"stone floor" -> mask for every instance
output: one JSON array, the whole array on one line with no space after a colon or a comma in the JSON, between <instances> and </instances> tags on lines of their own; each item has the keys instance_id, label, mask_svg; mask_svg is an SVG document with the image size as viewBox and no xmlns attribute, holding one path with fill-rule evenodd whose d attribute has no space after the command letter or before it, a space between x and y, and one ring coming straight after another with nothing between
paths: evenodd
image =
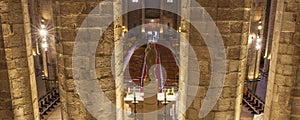
<instances>
[{"instance_id":1,"label":"stone floor","mask_svg":"<svg viewBox=\"0 0 300 120\"><path fill-rule=\"evenodd\" d=\"M62 120L61 113L61 109L60 105L56 107L53 111L53 112L50 113L46 119L47 120ZM253 114L252 116L251 112L249 112L247 108L243 106L243 108L241 114L241 119L239 120L253 120Z\"/></svg>"},{"instance_id":2,"label":"stone floor","mask_svg":"<svg viewBox=\"0 0 300 120\"><path fill-rule=\"evenodd\" d=\"M261 98L262 101L265 101L266 92L268 79L267 77L263 77L257 84L257 86L256 95L260 98Z\"/></svg>"},{"instance_id":3,"label":"stone floor","mask_svg":"<svg viewBox=\"0 0 300 120\"><path fill-rule=\"evenodd\" d=\"M249 112L247 108L243 106L241 114L241 116L240 120L253 120L253 114L252 116L251 112Z\"/></svg>"},{"instance_id":4,"label":"stone floor","mask_svg":"<svg viewBox=\"0 0 300 120\"><path fill-rule=\"evenodd\" d=\"M61 106L59 105L57 106L56 107L48 116L46 120L62 120L61 113Z\"/></svg>"}]
</instances>

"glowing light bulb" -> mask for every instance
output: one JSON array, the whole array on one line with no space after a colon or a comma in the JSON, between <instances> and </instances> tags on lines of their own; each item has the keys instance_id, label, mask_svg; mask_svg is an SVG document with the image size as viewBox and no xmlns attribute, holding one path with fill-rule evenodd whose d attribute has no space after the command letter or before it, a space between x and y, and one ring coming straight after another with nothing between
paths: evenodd
<instances>
[{"instance_id":1,"label":"glowing light bulb","mask_svg":"<svg viewBox=\"0 0 300 120\"><path fill-rule=\"evenodd\" d=\"M48 33L48 31L44 29L42 29L39 31L41 36L46 36Z\"/></svg>"},{"instance_id":2,"label":"glowing light bulb","mask_svg":"<svg viewBox=\"0 0 300 120\"><path fill-rule=\"evenodd\" d=\"M262 47L258 44L255 46L256 50L258 50Z\"/></svg>"},{"instance_id":3,"label":"glowing light bulb","mask_svg":"<svg viewBox=\"0 0 300 120\"><path fill-rule=\"evenodd\" d=\"M48 41L47 40L46 37L43 37L42 40L44 42Z\"/></svg>"},{"instance_id":4,"label":"glowing light bulb","mask_svg":"<svg viewBox=\"0 0 300 120\"><path fill-rule=\"evenodd\" d=\"M48 48L48 44L49 43L45 42L43 43L42 44L42 48L47 49Z\"/></svg>"},{"instance_id":5,"label":"glowing light bulb","mask_svg":"<svg viewBox=\"0 0 300 120\"><path fill-rule=\"evenodd\" d=\"M259 25L258 28L258 30L261 30L262 29L262 25Z\"/></svg>"},{"instance_id":6,"label":"glowing light bulb","mask_svg":"<svg viewBox=\"0 0 300 120\"><path fill-rule=\"evenodd\" d=\"M256 40L258 41L256 42L258 42L262 41L261 40L260 36L259 38L258 36Z\"/></svg>"},{"instance_id":7,"label":"glowing light bulb","mask_svg":"<svg viewBox=\"0 0 300 120\"><path fill-rule=\"evenodd\" d=\"M179 34L181 32L182 28L180 26L178 29Z\"/></svg>"},{"instance_id":8,"label":"glowing light bulb","mask_svg":"<svg viewBox=\"0 0 300 120\"><path fill-rule=\"evenodd\" d=\"M46 27L43 23L41 26L42 29L46 28Z\"/></svg>"}]
</instances>

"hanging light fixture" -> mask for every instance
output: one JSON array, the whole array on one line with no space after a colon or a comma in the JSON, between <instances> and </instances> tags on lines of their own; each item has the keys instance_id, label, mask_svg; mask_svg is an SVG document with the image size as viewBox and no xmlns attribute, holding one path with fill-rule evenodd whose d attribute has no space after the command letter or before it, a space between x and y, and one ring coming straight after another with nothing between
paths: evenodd
<instances>
[{"instance_id":1,"label":"hanging light fixture","mask_svg":"<svg viewBox=\"0 0 300 120\"><path fill-rule=\"evenodd\" d=\"M259 35L257 35L256 41L259 42L261 41L261 39Z\"/></svg>"},{"instance_id":2,"label":"hanging light fixture","mask_svg":"<svg viewBox=\"0 0 300 120\"><path fill-rule=\"evenodd\" d=\"M39 31L41 36L46 36L48 34L47 30L43 29L42 29L40 30Z\"/></svg>"},{"instance_id":3,"label":"hanging light fixture","mask_svg":"<svg viewBox=\"0 0 300 120\"><path fill-rule=\"evenodd\" d=\"M262 30L262 23L261 18L258 23L258 30Z\"/></svg>"},{"instance_id":4,"label":"hanging light fixture","mask_svg":"<svg viewBox=\"0 0 300 120\"><path fill-rule=\"evenodd\" d=\"M48 30L46 29L45 20L43 19L42 18L40 27L41 29L39 31L40 36L42 41L41 42L41 46L44 50L45 51L49 50L48 49L48 45L47 40Z\"/></svg>"},{"instance_id":5,"label":"hanging light fixture","mask_svg":"<svg viewBox=\"0 0 300 120\"><path fill-rule=\"evenodd\" d=\"M261 48L261 44L260 46L261 40L260 33L262 29L262 23L261 18L258 22L258 26L257 29L258 27L258 32L256 38L256 44L255 49L258 50Z\"/></svg>"},{"instance_id":6,"label":"hanging light fixture","mask_svg":"<svg viewBox=\"0 0 300 120\"><path fill-rule=\"evenodd\" d=\"M257 49L255 50L259 50L261 48L260 44L256 44L255 48Z\"/></svg>"}]
</instances>

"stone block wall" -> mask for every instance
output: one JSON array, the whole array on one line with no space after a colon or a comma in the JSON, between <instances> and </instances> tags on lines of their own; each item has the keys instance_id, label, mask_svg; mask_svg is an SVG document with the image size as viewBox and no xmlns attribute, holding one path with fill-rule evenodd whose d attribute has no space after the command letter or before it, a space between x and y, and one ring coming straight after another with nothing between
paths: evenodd
<instances>
[{"instance_id":1,"label":"stone block wall","mask_svg":"<svg viewBox=\"0 0 300 120\"><path fill-rule=\"evenodd\" d=\"M3 66L1 64L2 69L1 76L4 80L3 86L4 91L5 94L5 90L9 90L11 94L6 93L5 98L7 98L5 103L7 108L5 109L13 111L6 111L7 116L0 115L0 117L7 117L17 119L28 119L37 120L39 119L38 102L36 87L36 82L34 68L33 57L32 52L30 22L28 8L28 0L17 0L13 1L7 0L1 0L0 3L1 8L0 12L1 18L1 27L2 31L1 40L1 52L5 54L1 54L2 59L1 62Z\"/></svg>"},{"instance_id":2,"label":"stone block wall","mask_svg":"<svg viewBox=\"0 0 300 120\"><path fill-rule=\"evenodd\" d=\"M293 120L295 120L300 119L300 1L298 0L299 1L293 4L288 4L286 8L294 12L295 14L294 18L296 18L295 29L295 33L293 36L294 48L291 49L294 49L295 61L292 61L296 63L297 70L295 70L296 74L296 77L294 81L294 85L293 87L291 97L292 95L292 104L291 115L290 119ZM292 52L291 50L290 52Z\"/></svg>"},{"instance_id":3,"label":"stone block wall","mask_svg":"<svg viewBox=\"0 0 300 120\"><path fill-rule=\"evenodd\" d=\"M13 119L14 117L12 107L12 102L10 90L10 85L8 75L8 71L5 56L4 41L2 31L2 26L0 26L0 62L0 97L1 95L0 102L1 100L0 109L0 119ZM5 7L4 4L1 4L0 6L4 8ZM0 23L2 23L1 21L1 17L0 19Z\"/></svg>"},{"instance_id":4,"label":"stone block wall","mask_svg":"<svg viewBox=\"0 0 300 120\"><path fill-rule=\"evenodd\" d=\"M78 1L74 2L74 1L57 0L53 3L54 7L54 18L56 29L56 34L59 39L59 43L56 44L58 64L59 83L62 105L62 111L63 119L87 120L98 119L115 119L115 108L111 106L104 106L110 104L107 102L116 103L115 88L115 81L113 77L111 64L112 60L112 54L115 40L114 37L114 21L106 28L108 26L100 26L102 21L113 21L114 16L113 14L113 2L101 2L102 0L89 1L89 0ZM79 77L80 80L85 78L80 75L73 76L72 70L80 70L95 67L95 73L84 73L89 74L88 78L95 78L99 86L106 96L111 101L104 101L104 98L99 99L101 105L96 106L102 108L92 112L98 115L97 116L93 116L83 103L82 99L81 99L74 82L75 77ZM79 40L76 44L84 48L84 49L78 51L76 57L88 62L79 63L78 67L73 68L72 58L74 54L73 52L75 44L75 39L79 31L85 29L89 29L88 35L82 35L78 37L83 40ZM102 33L102 38L99 39L99 43L93 40L87 41L91 36L98 36ZM80 26L89 15L88 20L89 18L88 26ZM100 13L94 13L88 15L94 8L99 9ZM96 46L97 50L89 49ZM94 59L90 56L96 57ZM93 92L88 94L94 94Z\"/></svg>"},{"instance_id":5,"label":"stone block wall","mask_svg":"<svg viewBox=\"0 0 300 120\"><path fill-rule=\"evenodd\" d=\"M247 42L248 38L250 14L251 0L196 0L210 15L216 24L221 34L225 46L226 60L226 73L224 87L220 98L217 103L214 107L212 111L206 116L202 119L216 119L239 119L240 115L241 107L241 100L246 69ZM211 75L211 57L209 54L208 47L205 43L201 35L204 35L205 33L199 34L191 25L189 41L196 53L200 67L200 84L196 87L200 88L198 89L196 98L193 103L189 108L187 112L187 119L192 120L201 119L198 116L200 106L203 105L204 98L206 95L207 90L210 83ZM202 21L195 18L195 20L192 16L191 21ZM206 29L210 29L210 26L203 25L202 27L206 27Z\"/></svg>"},{"instance_id":6,"label":"stone block wall","mask_svg":"<svg viewBox=\"0 0 300 120\"><path fill-rule=\"evenodd\" d=\"M297 77L297 71L299 71L299 51L298 47L299 43L299 36L298 38L299 30L297 27L299 23L299 1L295 0L288 1L278 0L277 3L275 22L274 30L272 48L269 77L267 89L266 102L264 114L264 119L299 119L299 113L297 111L299 100L297 101L298 96L297 91L299 80Z\"/></svg>"}]
</instances>

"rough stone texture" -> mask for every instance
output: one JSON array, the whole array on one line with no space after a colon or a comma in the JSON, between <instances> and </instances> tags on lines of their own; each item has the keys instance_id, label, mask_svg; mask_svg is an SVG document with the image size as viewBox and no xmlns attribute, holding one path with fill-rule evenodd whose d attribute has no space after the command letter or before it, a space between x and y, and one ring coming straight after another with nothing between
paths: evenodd
<instances>
[{"instance_id":1,"label":"rough stone texture","mask_svg":"<svg viewBox=\"0 0 300 120\"><path fill-rule=\"evenodd\" d=\"M12 109L13 113L13 116L10 111L6 111L6 114L15 119L28 119L37 120L39 119L38 102L36 87L36 82L33 62L33 58L31 44L31 35L29 15L28 6L28 0L14 0L16 1L0 0L0 6L5 6L0 9L2 32L4 44L0 45L4 47L5 54L3 62L6 62L6 69L8 74L3 77L4 78L8 77L9 82L3 83L10 91L10 95L6 94L6 98L9 97L11 98L11 102L6 100L7 109ZM8 117L2 115L0 117ZM5 73L5 71L1 73Z\"/></svg>"},{"instance_id":2,"label":"rough stone texture","mask_svg":"<svg viewBox=\"0 0 300 120\"><path fill-rule=\"evenodd\" d=\"M81 120L89 119L89 120L97 118L98 119L115 119L115 114L116 112L114 106L109 106L105 107L109 102L116 103L115 88L115 82L113 78L111 63L112 59L112 55L114 44L114 22L105 30L105 26L97 26L101 25L100 20L107 20L112 21L113 15L106 12L113 10L111 9L113 2L103 2L99 4L100 0L92 1L87 0L79 1L74 2L74 1L57 0L55 3L54 15L57 33L59 38L59 42L56 46L57 50L59 81L60 91L61 95L62 107L62 111L63 119L68 120L68 119ZM92 75L86 79L95 77L101 87L102 91L103 91L110 101L98 100L102 102L100 106L102 110L95 111L99 116L92 116L83 104L83 102L80 98L74 83L74 77L79 77L80 80L85 78L80 77L83 75L73 76L72 69L77 70L88 69L93 66L95 66L96 72L95 71L96 76ZM75 38L79 30L84 29L90 29L90 36L97 35L104 33L97 46L96 41L80 42L76 43L85 48L89 48L96 45L97 49L95 54L94 52L90 53L91 49L86 49L78 51L76 57L83 60L87 60L90 62L85 62L78 65L74 68L72 68L72 60L73 52L74 48ZM89 17L89 21L88 25L95 27L91 28L84 26L80 26L89 13L98 5L100 5L99 10L100 8L102 12L98 14L93 14ZM85 35L81 35L79 39L85 40L90 39ZM95 56L95 59L94 59L90 56Z\"/></svg>"},{"instance_id":3,"label":"rough stone texture","mask_svg":"<svg viewBox=\"0 0 300 120\"><path fill-rule=\"evenodd\" d=\"M252 4L250 20L249 25L249 37L246 39L250 39L248 40L247 61L247 76L250 80L254 78L254 74L256 79L257 77L258 79L260 62L261 61L260 57L263 50L263 47L265 43L264 32L264 27L261 29L259 34L261 39L260 45L262 46L261 49L257 50L255 49L257 41L256 36L258 34L258 30L259 20L263 21L262 22L262 26L264 26L264 20L266 12L266 0L251 0L253 1ZM251 86L249 82L248 84Z\"/></svg>"},{"instance_id":4,"label":"rough stone texture","mask_svg":"<svg viewBox=\"0 0 300 120\"><path fill-rule=\"evenodd\" d=\"M12 119L14 118L12 106L12 102L10 90L10 85L8 75L8 71L6 62L5 58L4 43L2 32L2 29L0 29L0 77L0 97L1 95L0 101L2 101L0 105L0 119ZM4 8L6 6L2 5L0 5ZM1 21L1 17L0 19L0 23L2 23ZM1 25L0 28L2 28Z\"/></svg>"},{"instance_id":5,"label":"rough stone texture","mask_svg":"<svg viewBox=\"0 0 300 120\"><path fill-rule=\"evenodd\" d=\"M114 64L115 84L115 91L112 91L112 93L116 92L115 93L116 114L116 118L115 119L119 120L124 119L123 116L124 113L123 112L124 103L123 86L124 77L123 66L124 61L123 59L124 53L123 46L123 42L120 42L120 40L122 36L122 12L122 0L116 0L113 4L113 18L115 19L114 22L114 26L120 26L118 27L114 27L114 34L113 38L114 44L114 61L115 59L113 66ZM104 11L107 12L111 12L109 11Z\"/></svg>"},{"instance_id":6,"label":"rough stone texture","mask_svg":"<svg viewBox=\"0 0 300 120\"><path fill-rule=\"evenodd\" d=\"M300 94L299 96L300 90L300 55L299 57L300 53L300 1L298 1L298 2L286 5L289 6L286 8L287 10L295 13L293 18L296 18L295 30L295 34L293 35L293 39L294 47L290 46L288 47L294 49L294 51L292 52L286 52L289 54L293 54L295 57L295 62L294 60L296 66L295 66L297 70L294 69L290 70L289 75L291 75L296 72L296 79L294 80L292 92L291 94L292 98L292 104L291 115L290 119L293 120L295 120L300 119L300 103L299 105L300 98ZM289 66L292 68L295 68L291 66ZM291 81L293 81L292 79Z\"/></svg>"},{"instance_id":7,"label":"rough stone texture","mask_svg":"<svg viewBox=\"0 0 300 120\"><path fill-rule=\"evenodd\" d=\"M298 99L299 95L297 95L299 79L297 75L297 71L299 74L299 37L297 37L299 33L299 29L296 27L299 23L298 17L299 15L299 1L288 1L278 0L277 4L277 8L275 22L279 23L281 24L275 24L274 29L272 48L269 77L268 85L267 90L265 110L264 119L290 119L295 120L300 118ZM291 10L291 6L295 6L295 10Z\"/></svg>"},{"instance_id":8,"label":"rough stone texture","mask_svg":"<svg viewBox=\"0 0 300 120\"><path fill-rule=\"evenodd\" d=\"M90 18L91 22L89 24L96 27L90 34L90 36L97 35L105 31L97 47L96 53L88 54L89 48L95 45L94 42L79 43L86 48L78 52L80 58L89 60L89 62L84 62L80 63L78 68L72 68L72 58L76 35L81 28L79 28L82 22L93 8L98 5L101 0L78 0L74 1L66 0L53 0L53 16L55 23L55 29L58 40L56 47L59 78L59 86L62 105L62 115L64 120L92 120L96 118L101 119L121 119L121 117L116 117L114 113L120 114L114 106L102 107L110 102L102 102L101 106L104 110L95 111L100 115L94 117L87 111L80 98L74 83L74 78L82 75L73 76L72 70L82 70L79 68L88 68L95 66L97 76L89 75L89 77L95 77L101 87L102 90L112 103L116 103L117 107L122 107L122 96L120 89L122 78L117 78L118 82L114 81L111 63L112 53L115 50L119 53L121 49L115 47L119 37L120 26L122 22L120 19L111 24L107 29L97 26L101 20L110 20L117 17L108 13L113 12L119 12L119 6L112 9L111 5L119 5L118 0L114 3L110 2L103 4L99 9L105 11L99 14L95 14ZM1 29L0 34L0 93L1 97L0 112L0 119L39 119L35 81L35 76L33 66L31 38L28 10L28 4L27 0L0 0ZM265 119L299 119L300 113L300 86L299 82L300 70L299 62L300 48L300 25L299 0L278 0L274 34L272 57L265 111ZM247 46L251 0L197 0L209 13L215 22L221 33L225 45L227 69L225 84L221 97L213 109L204 119L239 119L239 115L241 110L241 101L246 64ZM188 23L182 19L183 30L182 34L187 38L195 51L200 65L200 84L195 86L185 84L180 93L186 95L187 87L192 88L198 87L197 95L191 106L179 106L182 110L188 107L188 111L180 111L180 119L198 120L199 109L203 103L210 82L211 74L211 63L208 49L200 34ZM117 66L115 73L120 73L122 59L117 59L115 62ZM189 17L190 13L186 11L191 7L183 4L184 17ZM187 73L181 71L180 75L181 79L187 80ZM180 102L185 103L189 96L181 96ZM182 56L187 56L187 51L183 51L184 45L181 50ZM182 66L180 70L186 70L190 66ZM182 63L187 63L188 59L181 59ZM96 59L90 59L90 55L95 55ZM115 55L116 58L120 57L120 53Z\"/></svg>"},{"instance_id":9,"label":"rough stone texture","mask_svg":"<svg viewBox=\"0 0 300 120\"><path fill-rule=\"evenodd\" d=\"M228 0L197 0L199 4L203 6L208 12L212 18L215 22L222 36L225 47L227 71L223 90L220 98L217 103L209 114L202 119L239 119L239 115L241 110L241 103L242 93L245 75L247 47L247 43L249 26L249 20L251 0L236 0L232 1ZM189 41L196 53L198 58L200 70L200 83L196 98L193 103L189 108L187 112L187 119L192 120L199 120L198 115L200 107L203 103L204 98L206 95L207 90L210 83L211 74L211 68L210 70L211 63L208 48L200 34L194 29L196 28L191 27ZM206 29L210 29L208 25Z\"/></svg>"}]
</instances>

